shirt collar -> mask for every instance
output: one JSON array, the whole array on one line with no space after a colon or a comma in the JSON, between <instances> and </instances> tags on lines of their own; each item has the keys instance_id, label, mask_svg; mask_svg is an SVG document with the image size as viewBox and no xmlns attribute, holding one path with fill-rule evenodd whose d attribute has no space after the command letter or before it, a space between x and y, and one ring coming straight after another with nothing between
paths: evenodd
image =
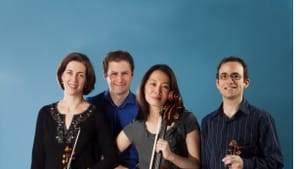
<instances>
[{"instance_id":1,"label":"shirt collar","mask_svg":"<svg viewBox=\"0 0 300 169\"><path fill-rule=\"evenodd\" d=\"M249 104L247 100L243 97L243 99L238 110L238 112L248 115L250 113L248 107ZM218 109L216 109L218 110L214 112L212 116L215 116L223 114L223 102L222 102Z\"/></svg>"},{"instance_id":2,"label":"shirt collar","mask_svg":"<svg viewBox=\"0 0 300 169\"><path fill-rule=\"evenodd\" d=\"M130 90L129 93L127 97L124 101L119 107L122 107L128 104L136 104L136 97ZM110 95L109 90L106 90L104 93L105 99L111 103L113 105L115 105Z\"/></svg>"}]
</instances>

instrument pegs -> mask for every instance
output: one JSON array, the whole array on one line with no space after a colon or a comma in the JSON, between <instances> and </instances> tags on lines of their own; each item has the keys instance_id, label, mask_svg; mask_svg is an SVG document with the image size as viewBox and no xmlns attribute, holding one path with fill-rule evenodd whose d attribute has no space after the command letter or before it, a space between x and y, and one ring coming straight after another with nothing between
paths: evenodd
<instances>
[{"instance_id":1,"label":"instrument pegs","mask_svg":"<svg viewBox=\"0 0 300 169\"><path fill-rule=\"evenodd\" d=\"M229 154L227 155L239 155L243 152L241 152L242 147L238 145L237 141L234 139L230 141L228 145L228 149L225 151Z\"/></svg>"},{"instance_id":2,"label":"instrument pegs","mask_svg":"<svg viewBox=\"0 0 300 169\"><path fill-rule=\"evenodd\" d=\"M62 156L62 161L60 162L64 165L68 164L69 160L74 160L75 158L75 156L72 157L72 159L70 159L72 151L72 148L68 145L64 148L64 152Z\"/></svg>"}]
</instances>

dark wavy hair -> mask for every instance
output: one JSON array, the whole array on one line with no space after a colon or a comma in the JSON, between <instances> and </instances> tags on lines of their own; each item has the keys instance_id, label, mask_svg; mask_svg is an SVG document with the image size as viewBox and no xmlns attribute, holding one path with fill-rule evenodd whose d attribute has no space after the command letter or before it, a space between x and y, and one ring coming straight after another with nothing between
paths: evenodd
<instances>
[{"instance_id":1,"label":"dark wavy hair","mask_svg":"<svg viewBox=\"0 0 300 169\"><path fill-rule=\"evenodd\" d=\"M57 80L61 88L64 90L64 87L62 83L62 75L66 68L69 62L73 61L77 61L84 64L84 65L86 69L86 84L84 85L83 94L86 95L90 93L94 88L96 81L96 79L94 69L92 64L87 56L81 53L74 52L65 56L61 62L60 63L57 70Z\"/></svg>"}]
</instances>

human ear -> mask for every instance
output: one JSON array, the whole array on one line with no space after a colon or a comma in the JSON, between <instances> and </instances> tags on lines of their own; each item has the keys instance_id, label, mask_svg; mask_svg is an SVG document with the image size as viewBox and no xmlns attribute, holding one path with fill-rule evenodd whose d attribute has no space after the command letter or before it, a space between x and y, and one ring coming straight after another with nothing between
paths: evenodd
<instances>
[{"instance_id":1,"label":"human ear","mask_svg":"<svg viewBox=\"0 0 300 169\"><path fill-rule=\"evenodd\" d=\"M247 88L250 84L250 79L245 79L244 82L244 88Z\"/></svg>"},{"instance_id":2,"label":"human ear","mask_svg":"<svg viewBox=\"0 0 300 169\"><path fill-rule=\"evenodd\" d=\"M106 81L107 76L108 77L107 73L103 73L103 77Z\"/></svg>"},{"instance_id":3,"label":"human ear","mask_svg":"<svg viewBox=\"0 0 300 169\"><path fill-rule=\"evenodd\" d=\"M217 78L215 83L217 88L219 89L219 80Z\"/></svg>"}]
</instances>

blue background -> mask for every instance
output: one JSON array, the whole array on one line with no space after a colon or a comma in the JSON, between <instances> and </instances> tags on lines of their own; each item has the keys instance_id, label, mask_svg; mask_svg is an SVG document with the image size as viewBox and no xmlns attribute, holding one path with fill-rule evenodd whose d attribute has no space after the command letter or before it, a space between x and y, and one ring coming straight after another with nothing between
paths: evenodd
<instances>
[{"instance_id":1,"label":"blue background","mask_svg":"<svg viewBox=\"0 0 300 169\"><path fill-rule=\"evenodd\" d=\"M142 76L151 65L158 63L167 63L173 68L177 76L186 107L195 113L199 121L207 114L217 108L221 101L221 97L215 86L215 76L217 64L224 56L235 55L242 57L249 65L251 82L249 88L245 91L245 95L251 103L270 112L275 120L285 160L285 169L293 169L293 16L293 5L292 0L175 0L156 1L130 0L125 1L117 0L104 1L98 0L53 0L49 1L37 0L0 0L0 91L1 95L0 106L0 169L23 169L30 168L31 152L36 120L38 111L42 106L56 101L62 98L62 92L56 82L56 69L59 62L66 54L75 51L87 54L93 62L97 75L97 82L96 89L89 95L93 95L107 88L106 82L103 80L100 62L105 54L109 51L118 49L127 50L133 55L136 64L135 75L131 90L135 92Z\"/></svg>"}]
</instances>

